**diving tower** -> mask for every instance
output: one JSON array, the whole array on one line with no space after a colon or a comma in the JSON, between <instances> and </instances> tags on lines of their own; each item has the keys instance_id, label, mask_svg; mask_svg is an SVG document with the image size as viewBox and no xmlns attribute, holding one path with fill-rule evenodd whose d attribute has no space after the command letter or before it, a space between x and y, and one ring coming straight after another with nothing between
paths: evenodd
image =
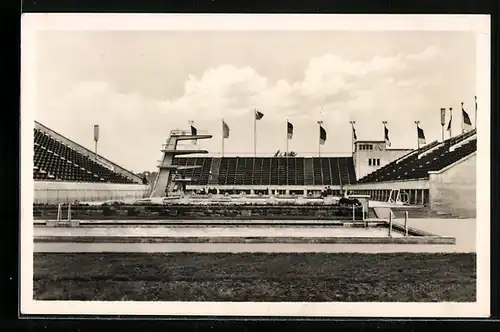
<instances>
[{"instance_id":1,"label":"diving tower","mask_svg":"<svg viewBox=\"0 0 500 332\"><path fill-rule=\"evenodd\" d=\"M206 139L212 138L212 135L204 135L202 134L192 135L191 131L183 130L172 130L166 144L163 145L161 149L163 156L158 165L158 174L149 197L163 197L168 196L169 193L172 192L176 184L185 183L191 183L193 179L178 178L176 174L178 170L194 169L202 167L200 166L179 166L173 164L173 160L176 155L199 154L205 154L209 152L206 150L195 149L189 150L178 150L177 145L179 141Z\"/></svg>"}]
</instances>

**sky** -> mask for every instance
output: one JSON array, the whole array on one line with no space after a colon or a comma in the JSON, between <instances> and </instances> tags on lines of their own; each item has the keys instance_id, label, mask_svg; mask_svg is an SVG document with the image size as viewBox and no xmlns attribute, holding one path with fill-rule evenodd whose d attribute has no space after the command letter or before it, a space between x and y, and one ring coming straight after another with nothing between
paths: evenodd
<instances>
[{"instance_id":1,"label":"sky","mask_svg":"<svg viewBox=\"0 0 500 332\"><path fill-rule=\"evenodd\" d=\"M321 146L321 156L347 156L352 148L350 121L354 121L358 140L383 140L383 121L387 121L392 148L417 148L415 120L419 121L428 142L441 138L440 107L454 108L453 132L457 135L461 131L460 112L462 101L474 124L474 97L476 93L476 57L475 34L467 32L416 32L268 31L45 31L38 33L36 41L36 120L74 141L90 149L94 150L93 125L101 126L97 152L112 161L135 172L154 171L161 156L160 150L172 129L189 129L188 121L193 121L199 132L213 134L213 139L200 141L195 147L186 142L182 148L206 149L213 155L221 155L222 118L229 125L230 135L224 142L224 156L253 156L254 140L254 108L265 114L257 123L257 155L271 155L279 149L287 151L286 120L294 124L294 134L287 147L301 156L318 156L319 131L317 121L322 120L328 136L325 145Z\"/></svg>"}]
</instances>

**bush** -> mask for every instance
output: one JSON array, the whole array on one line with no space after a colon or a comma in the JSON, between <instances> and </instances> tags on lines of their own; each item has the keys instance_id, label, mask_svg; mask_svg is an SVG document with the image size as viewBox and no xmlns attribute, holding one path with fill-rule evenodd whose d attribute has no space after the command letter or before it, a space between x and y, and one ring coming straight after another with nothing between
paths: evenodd
<instances>
[{"instance_id":1,"label":"bush","mask_svg":"<svg viewBox=\"0 0 500 332\"><path fill-rule=\"evenodd\" d=\"M135 208L131 207L128 207L130 208L127 208L127 216L138 216L138 212Z\"/></svg>"},{"instance_id":2,"label":"bush","mask_svg":"<svg viewBox=\"0 0 500 332\"><path fill-rule=\"evenodd\" d=\"M114 211L108 206L103 206L103 215L106 216L112 216Z\"/></svg>"}]
</instances>

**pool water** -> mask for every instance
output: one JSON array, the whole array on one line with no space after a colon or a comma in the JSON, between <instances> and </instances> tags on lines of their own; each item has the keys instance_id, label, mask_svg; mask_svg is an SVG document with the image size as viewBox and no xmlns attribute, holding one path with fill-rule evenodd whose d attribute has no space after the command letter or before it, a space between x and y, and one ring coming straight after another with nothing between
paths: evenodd
<instances>
[{"instance_id":1,"label":"pool water","mask_svg":"<svg viewBox=\"0 0 500 332\"><path fill-rule=\"evenodd\" d=\"M388 229L383 227L353 228L333 227L250 227L245 227L157 227L153 227L144 228L138 227L99 227L94 228L86 227L64 228L34 227L34 237L43 236L80 236L97 237L101 236L132 237L222 237L316 237L388 237ZM405 235L393 230L392 237L401 237Z\"/></svg>"}]
</instances>

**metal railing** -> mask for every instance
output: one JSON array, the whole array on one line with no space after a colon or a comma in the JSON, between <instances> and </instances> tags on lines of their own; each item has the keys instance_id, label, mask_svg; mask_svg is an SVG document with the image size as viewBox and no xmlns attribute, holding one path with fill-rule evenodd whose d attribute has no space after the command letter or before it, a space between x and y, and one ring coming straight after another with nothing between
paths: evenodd
<instances>
[{"instance_id":1,"label":"metal railing","mask_svg":"<svg viewBox=\"0 0 500 332\"><path fill-rule=\"evenodd\" d=\"M393 222L394 219L396 219L392 211L393 210L390 210L389 215L389 223L388 236L391 237L392 237ZM404 223L405 237L408 237L408 211L405 211Z\"/></svg>"}]
</instances>

